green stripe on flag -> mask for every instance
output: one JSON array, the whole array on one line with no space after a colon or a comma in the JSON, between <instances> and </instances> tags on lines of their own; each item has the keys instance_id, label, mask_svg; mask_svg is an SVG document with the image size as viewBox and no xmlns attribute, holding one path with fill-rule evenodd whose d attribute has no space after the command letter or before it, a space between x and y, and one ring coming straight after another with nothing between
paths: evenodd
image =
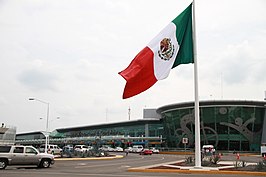
<instances>
[{"instance_id":1,"label":"green stripe on flag","mask_svg":"<svg viewBox=\"0 0 266 177\"><path fill-rule=\"evenodd\" d=\"M192 2L185 10L172 21L176 26L176 37L178 42L180 46L178 53L172 68L173 68L179 65L180 64L194 63L193 55L193 46L192 27Z\"/></svg>"}]
</instances>

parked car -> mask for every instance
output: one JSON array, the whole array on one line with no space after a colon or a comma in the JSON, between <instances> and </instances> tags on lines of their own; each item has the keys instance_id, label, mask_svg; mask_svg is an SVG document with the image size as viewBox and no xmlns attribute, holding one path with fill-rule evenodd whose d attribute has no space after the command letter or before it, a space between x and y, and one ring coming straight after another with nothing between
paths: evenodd
<instances>
[{"instance_id":1,"label":"parked car","mask_svg":"<svg viewBox=\"0 0 266 177\"><path fill-rule=\"evenodd\" d=\"M72 145L66 145L68 146L64 146L63 149L63 156L72 157L73 153L74 153L74 149Z\"/></svg>"},{"instance_id":2,"label":"parked car","mask_svg":"<svg viewBox=\"0 0 266 177\"><path fill-rule=\"evenodd\" d=\"M154 153L158 154L159 152L159 150L153 147L151 147L150 150Z\"/></svg>"},{"instance_id":3,"label":"parked car","mask_svg":"<svg viewBox=\"0 0 266 177\"><path fill-rule=\"evenodd\" d=\"M141 145L134 145L132 148L132 152L138 153L142 151L143 150L143 146Z\"/></svg>"},{"instance_id":4,"label":"parked car","mask_svg":"<svg viewBox=\"0 0 266 177\"><path fill-rule=\"evenodd\" d=\"M82 152L80 153L88 152L90 150L88 146L86 145L77 145L74 147L74 151L77 152Z\"/></svg>"},{"instance_id":5,"label":"parked car","mask_svg":"<svg viewBox=\"0 0 266 177\"><path fill-rule=\"evenodd\" d=\"M88 146L88 148L89 150L93 150L95 148L92 146Z\"/></svg>"},{"instance_id":6,"label":"parked car","mask_svg":"<svg viewBox=\"0 0 266 177\"><path fill-rule=\"evenodd\" d=\"M63 153L73 153L74 151L74 150L73 146L67 145L68 146L64 146L63 149Z\"/></svg>"},{"instance_id":7,"label":"parked car","mask_svg":"<svg viewBox=\"0 0 266 177\"><path fill-rule=\"evenodd\" d=\"M114 148L113 148L109 146L105 145L101 147L100 150L111 152L114 151Z\"/></svg>"},{"instance_id":8,"label":"parked car","mask_svg":"<svg viewBox=\"0 0 266 177\"><path fill-rule=\"evenodd\" d=\"M132 147L128 147L123 150L126 152L132 152Z\"/></svg>"},{"instance_id":9,"label":"parked car","mask_svg":"<svg viewBox=\"0 0 266 177\"><path fill-rule=\"evenodd\" d=\"M140 155L152 155L153 154L152 150L148 149L143 149L140 153Z\"/></svg>"},{"instance_id":10,"label":"parked car","mask_svg":"<svg viewBox=\"0 0 266 177\"><path fill-rule=\"evenodd\" d=\"M123 152L124 151L123 148L119 147L115 147L114 150L116 152Z\"/></svg>"},{"instance_id":11,"label":"parked car","mask_svg":"<svg viewBox=\"0 0 266 177\"><path fill-rule=\"evenodd\" d=\"M55 155L62 155L63 150L57 145L54 145L51 144L47 145L47 153ZM44 144L40 146L39 151L41 152L45 152L45 145Z\"/></svg>"},{"instance_id":12,"label":"parked car","mask_svg":"<svg viewBox=\"0 0 266 177\"><path fill-rule=\"evenodd\" d=\"M46 168L50 167L51 164L54 164L54 156L51 154L44 153L40 153L37 149L32 146L11 145L10 145L0 145L0 170L4 170L7 166L12 165L36 165L39 167Z\"/></svg>"}]
</instances>

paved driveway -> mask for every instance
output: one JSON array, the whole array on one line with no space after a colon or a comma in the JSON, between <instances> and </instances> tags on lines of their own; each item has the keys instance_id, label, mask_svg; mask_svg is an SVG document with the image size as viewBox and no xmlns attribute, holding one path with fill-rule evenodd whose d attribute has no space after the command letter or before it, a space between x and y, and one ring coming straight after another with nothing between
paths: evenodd
<instances>
[{"instance_id":1,"label":"paved driveway","mask_svg":"<svg viewBox=\"0 0 266 177\"><path fill-rule=\"evenodd\" d=\"M178 177L196 176L200 177L213 176L213 175L195 174L187 174L165 173L149 173L131 172L127 172L127 169L130 168L150 165L176 161L185 158L185 156L175 155L171 155L155 154L151 156L143 156L136 154L130 154L123 158L111 160L77 160L65 161L57 160L55 164L51 168L47 169L41 169L34 167L9 167L5 170L0 171L0 176L3 177L79 177L84 176L107 177L148 177L152 176L159 177L167 177L180 176ZM238 176L240 175L225 175L229 177ZM225 176L223 175L215 175L216 176Z\"/></svg>"}]
</instances>

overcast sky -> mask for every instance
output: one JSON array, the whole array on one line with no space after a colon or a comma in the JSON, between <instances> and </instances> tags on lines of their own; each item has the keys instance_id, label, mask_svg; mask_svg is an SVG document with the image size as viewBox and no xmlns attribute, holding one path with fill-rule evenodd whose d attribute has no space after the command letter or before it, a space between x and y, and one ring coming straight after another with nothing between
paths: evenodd
<instances>
[{"instance_id":1,"label":"overcast sky","mask_svg":"<svg viewBox=\"0 0 266 177\"><path fill-rule=\"evenodd\" d=\"M127 108L131 108L131 119L139 119L143 117L143 108L157 108L168 104L185 102L194 100L194 87L193 64L181 65L172 70L168 78L158 82L148 90L134 97L125 100L121 98L126 81L117 73L125 69L138 52L148 44L163 28L189 5L192 0L37 0L0 0L0 94L0 121L17 127L17 133L45 130L46 120L41 118L46 118L47 104L36 101L29 101L30 96L49 103L50 107L49 121L51 129L124 121L129 119ZM266 0L196 0L196 17L199 81L199 100L211 100L230 99L263 101L266 85Z\"/></svg>"}]
</instances>

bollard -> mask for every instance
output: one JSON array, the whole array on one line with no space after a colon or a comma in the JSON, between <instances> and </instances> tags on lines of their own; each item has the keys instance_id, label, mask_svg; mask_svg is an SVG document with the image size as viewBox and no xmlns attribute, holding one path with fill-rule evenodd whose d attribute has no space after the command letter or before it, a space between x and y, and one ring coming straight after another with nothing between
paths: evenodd
<instances>
[{"instance_id":1,"label":"bollard","mask_svg":"<svg viewBox=\"0 0 266 177\"><path fill-rule=\"evenodd\" d=\"M222 155L220 152L218 155L221 160Z\"/></svg>"},{"instance_id":2,"label":"bollard","mask_svg":"<svg viewBox=\"0 0 266 177\"><path fill-rule=\"evenodd\" d=\"M241 159L240 158L240 154L238 152L236 155L237 160Z\"/></svg>"}]
</instances>

